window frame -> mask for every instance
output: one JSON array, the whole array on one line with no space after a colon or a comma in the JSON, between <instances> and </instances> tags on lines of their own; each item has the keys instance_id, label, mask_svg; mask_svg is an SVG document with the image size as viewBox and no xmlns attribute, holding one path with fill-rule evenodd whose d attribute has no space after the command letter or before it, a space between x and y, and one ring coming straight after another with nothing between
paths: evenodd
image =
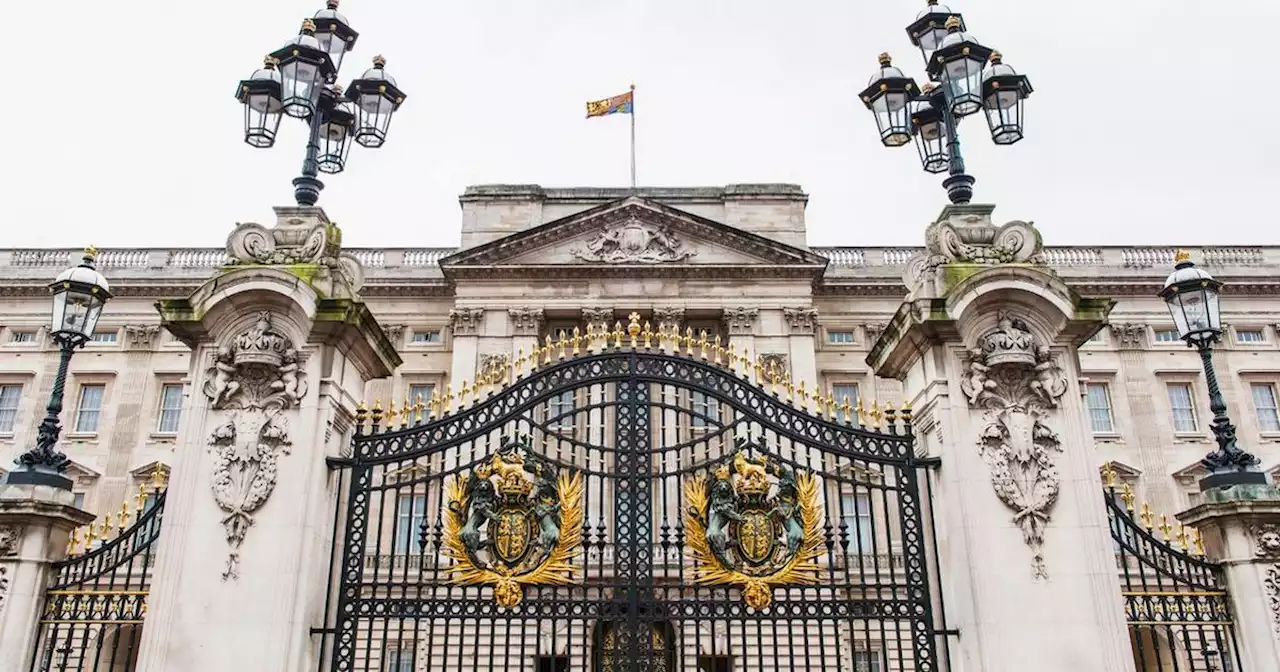
<instances>
[{"instance_id":1,"label":"window frame","mask_svg":"<svg viewBox=\"0 0 1280 672\"><path fill-rule=\"evenodd\" d=\"M1196 392L1194 383L1186 380L1165 380L1166 393L1165 397L1170 411L1171 428L1176 436L1188 436L1193 435L1197 436L1202 434L1202 424L1196 405ZM1186 389L1188 394L1188 408L1192 423L1192 429L1179 429L1176 412L1181 409L1175 409L1171 392L1174 387L1181 387Z\"/></svg>"},{"instance_id":2,"label":"window frame","mask_svg":"<svg viewBox=\"0 0 1280 672\"><path fill-rule=\"evenodd\" d=\"M7 409L0 406L0 413L10 410L12 410L12 415L7 428L0 424L0 436L9 437L13 435L17 426L22 407L23 390L26 388L23 382L0 382L0 400L4 399L4 390L9 389L16 388L17 390L12 409Z\"/></svg>"},{"instance_id":3,"label":"window frame","mask_svg":"<svg viewBox=\"0 0 1280 672\"><path fill-rule=\"evenodd\" d=\"M1273 437L1280 436L1280 393L1275 382L1254 380L1246 381L1249 387L1251 405L1254 413L1254 418L1261 435ZM1262 410L1258 405L1258 400L1254 390L1260 387L1266 388L1270 391L1272 405L1270 409L1275 421L1274 425L1270 428L1264 426Z\"/></svg>"},{"instance_id":4,"label":"window frame","mask_svg":"<svg viewBox=\"0 0 1280 672\"><path fill-rule=\"evenodd\" d=\"M407 341L407 345L422 347L436 347L443 346L445 337L443 328L431 327L424 327L420 328L413 328ZM430 335L435 333L436 337L435 340L418 340L419 335Z\"/></svg>"},{"instance_id":5,"label":"window frame","mask_svg":"<svg viewBox=\"0 0 1280 672\"><path fill-rule=\"evenodd\" d=\"M102 425L102 417L106 407L106 396L107 386L106 382L86 381L79 384L76 398L75 415L71 435L96 436L101 433ZM93 429L84 429L83 427L85 391L90 388L97 388L101 390L98 402L98 407L91 412L96 414Z\"/></svg>"},{"instance_id":6,"label":"window frame","mask_svg":"<svg viewBox=\"0 0 1280 672\"><path fill-rule=\"evenodd\" d=\"M30 330L22 328L14 328L10 327L4 342L5 345L24 347L25 346L34 346L38 345L40 341L38 329ZM19 340L19 336L26 336L30 336L30 340Z\"/></svg>"},{"instance_id":7,"label":"window frame","mask_svg":"<svg viewBox=\"0 0 1280 672\"><path fill-rule=\"evenodd\" d=\"M852 672L863 672L865 671L859 668L860 658L863 658L872 663L869 667L865 665L866 672L886 672L887 668L886 661L886 657L884 651L880 649L862 648L855 648L852 663Z\"/></svg>"},{"instance_id":8,"label":"window frame","mask_svg":"<svg viewBox=\"0 0 1280 672\"><path fill-rule=\"evenodd\" d=\"M381 672L414 672L416 664L416 647L411 643L398 641L384 649L385 654L381 666Z\"/></svg>"},{"instance_id":9,"label":"window frame","mask_svg":"<svg viewBox=\"0 0 1280 672\"><path fill-rule=\"evenodd\" d=\"M689 421L689 427L692 432L704 432L716 430L716 425L722 422L722 409L719 399L704 392L696 390L689 390L688 399L688 407L690 412Z\"/></svg>"},{"instance_id":10,"label":"window frame","mask_svg":"<svg viewBox=\"0 0 1280 672\"><path fill-rule=\"evenodd\" d=\"M569 390L550 396L543 406L545 415L546 431L562 435L575 433L578 415L576 412L578 403L576 390ZM570 399L567 413L561 410L555 410L564 398ZM552 419L562 415L566 416L556 420ZM559 424L565 422L569 424Z\"/></svg>"},{"instance_id":11,"label":"window frame","mask_svg":"<svg viewBox=\"0 0 1280 672\"><path fill-rule=\"evenodd\" d=\"M1114 437L1118 435L1115 419L1114 399L1111 390L1110 382L1094 381L1087 381L1085 385L1085 406L1089 421L1092 436ZM1097 429L1094 424L1094 414L1095 408L1091 405L1089 391L1096 387L1101 388L1106 404L1107 423L1108 427L1105 431Z\"/></svg>"},{"instance_id":12,"label":"window frame","mask_svg":"<svg viewBox=\"0 0 1280 672\"><path fill-rule=\"evenodd\" d=\"M834 327L824 327L824 333L825 337L823 341L826 345L834 347L848 347L857 345L858 341L856 329L836 326ZM833 340L833 336L837 334L848 334L848 340Z\"/></svg>"},{"instance_id":13,"label":"window frame","mask_svg":"<svg viewBox=\"0 0 1280 672\"><path fill-rule=\"evenodd\" d=\"M851 417L855 423L857 419L855 416L861 393L861 387L859 382L847 379L841 379L832 382L830 385L830 390L835 402L836 408L839 413L843 406L844 400L841 394L837 394L838 389L844 387L852 387L855 393L850 400Z\"/></svg>"},{"instance_id":14,"label":"window frame","mask_svg":"<svg viewBox=\"0 0 1280 672\"><path fill-rule=\"evenodd\" d=\"M86 344L91 347L99 347L116 346L120 344L119 337L119 329L104 329L102 330L95 330ZM102 337L110 337L109 340L99 340L100 335Z\"/></svg>"},{"instance_id":15,"label":"window frame","mask_svg":"<svg viewBox=\"0 0 1280 672\"><path fill-rule=\"evenodd\" d=\"M856 544L857 555L868 556L877 553L875 517L875 504L870 491L865 486L858 489L841 492L840 517L845 524L847 532ZM860 502L865 502L866 511L863 512Z\"/></svg>"},{"instance_id":16,"label":"window frame","mask_svg":"<svg viewBox=\"0 0 1280 672\"><path fill-rule=\"evenodd\" d=\"M183 387L182 383L161 381L158 392L155 434L163 436L177 436L181 420L184 402ZM178 404L176 408L165 408L166 390L171 388L178 388ZM177 420L172 431L164 429L165 412L177 412Z\"/></svg>"},{"instance_id":17,"label":"window frame","mask_svg":"<svg viewBox=\"0 0 1280 672\"><path fill-rule=\"evenodd\" d=\"M1176 327L1164 328L1158 328L1152 327L1151 334L1151 343L1155 346L1165 347L1172 346L1185 346L1185 342L1180 338ZM1159 336L1163 333L1169 333L1173 334L1174 338L1170 340L1162 340Z\"/></svg>"},{"instance_id":18,"label":"window frame","mask_svg":"<svg viewBox=\"0 0 1280 672\"><path fill-rule=\"evenodd\" d=\"M1266 330L1265 327L1247 327L1241 328L1232 326L1233 335L1232 342L1236 345L1242 345L1248 347L1264 346L1268 343ZM1258 334L1258 340L1242 340L1241 335L1245 333L1254 334Z\"/></svg>"},{"instance_id":19,"label":"window frame","mask_svg":"<svg viewBox=\"0 0 1280 672\"><path fill-rule=\"evenodd\" d=\"M396 536L391 550L392 556L406 556L419 553L417 530L427 518L428 492L411 491L398 493L395 502L395 524ZM407 526L406 531L401 529L402 522ZM408 508L404 506L406 498L409 503ZM403 530L406 534L400 534Z\"/></svg>"}]
</instances>

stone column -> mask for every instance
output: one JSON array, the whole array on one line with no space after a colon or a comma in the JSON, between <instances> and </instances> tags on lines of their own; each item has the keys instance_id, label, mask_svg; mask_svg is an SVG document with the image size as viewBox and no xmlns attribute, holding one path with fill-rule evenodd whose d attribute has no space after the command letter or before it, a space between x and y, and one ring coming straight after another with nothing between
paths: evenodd
<instances>
[{"instance_id":1,"label":"stone column","mask_svg":"<svg viewBox=\"0 0 1280 672\"><path fill-rule=\"evenodd\" d=\"M747 352L753 364L757 356L754 333L759 314L758 308L752 307L728 307L723 310L723 318L729 346L740 355ZM754 379L754 372L750 371L748 375Z\"/></svg>"},{"instance_id":2,"label":"stone column","mask_svg":"<svg viewBox=\"0 0 1280 672\"><path fill-rule=\"evenodd\" d=\"M920 451L940 459L931 511L940 538L938 563L950 625L962 634L950 651L957 670L1019 670L1030 665L1040 672L1133 671L1133 663L1106 515L1098 495L1098 475L1080 393L1076 347L1105 320L1112 302L1080 298L1046 268L1029 262L1040 251L1039 234L1029 224L1013 221L999 228L990 223L991 206L949 206L927 233L928 251L907 264L910 293L867 358L878 375L900 379L915 411Z\"/></svg>"},{"instance_id":3,"label":"stone column","mask_svg":"<svg viewBox=\"0 0 1280 672\"><path fill-rule=\"evenodd\" d=\"M157 302L164 327L191 348L191 393L186 403L164 515L163 542L159 547L137 666L139 672L255 670L266 672L315 671L317 648L309 630L323 624L332 548L334 498L341 496L325 459L339 457L348 443L353 415L368 380L388 376L400 363L399 355L358 294L364 272L355 258L339 250L340 233L319 208L278 208L275 228L240 223L227 242L235 263L184 299Z\"/></svg>"},{"instance_id":4,"label":"stone column","mask_svg":"<svg viewBox=\"0 0 1280 672\"><path fill-rule=\"evenodd\" d=\"M685 314L685 309L682 307L657 307L653 309L653 322L652 329L659 332L665 332L669 333L672 331L681 332L683 329Z\"/></svg>"},{"instance_id":5,"label":"stone column","mask_svg":"<svg viewBox=\"0 0 1280 672\"><path fill-rule=\"evenodd\" d=\"M449 314L452 352L451 372L448 384L455 395L461 393L463 383L474 384L478 362L479 332L484 316L484 309L476 307L462 307L451 310Z\"/></svg>"},{"instance_id":6,"label":"stone column","mask_svg":"<svg viewBox=\"0 0 1280 672\"><path fill-rule=\"evenodd\" d=\"M1280 670L1280 490L1273 485L1250 485L1213 489L1203 492L1203 502L1176 516L1183 524L1197 527L1203 537L1207 557L1221 564L1225 572L1243 670Z\"/></svg>"},{"instance_id":7,"label":"stone column","mask_svg":"<svg viewBox=\"0 0 1280 672\"><path fill-rule=\"evenodd\" d=\"M0 484L0 652L0 672L27 672L31 670L44 603L46 585L50 583L53 563L65 558L70 532L94 519L93 514L74 508L72 491L44 485Z\"/></svg>"},{"instance_id":8,"label":"stone column","mask_svg":"<svg viewBox=\"0 0 1280 672\"><path fill-rule=\"evenodd\" d=\"M817 328L818 314L816 308L811 307L783 308L784 317L789 330L789 361L791 377L796 385L804 385L807 392L811 392L818 382L815 345L814 339Z\"/></svg>"},{"instance_id":9,"label":"stone column","mask_svg":"<svg viewBox=\"0 0 1280 672\"><path fill-rule=\"evenodd\" d=\"M513 362L520 354L527 355L539 346L538 338L545 320L543 308L522 307L509 309L508 313L511 319L512 349L511 354ZM527 372L527 363L524 368Z\"/></svg>"}]
</instances>

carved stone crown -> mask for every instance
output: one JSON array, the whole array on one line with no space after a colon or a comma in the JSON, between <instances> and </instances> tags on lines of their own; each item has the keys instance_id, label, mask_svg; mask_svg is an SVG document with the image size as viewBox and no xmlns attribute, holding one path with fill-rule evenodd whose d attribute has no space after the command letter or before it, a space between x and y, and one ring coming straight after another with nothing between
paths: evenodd
<instances>
[{"instance_id":1,"label":"carved stone crown","mask_svg":"<svg viewBox=\"0 0 1280 672\"><path fill-rule=\"evenodd\" d=\"M274 330L272 326L270 313L263 311L258 314L258 320L253 327L236 338L234 350L234 364L238 366L249 364L260 364L279 368L283 364L286 352L291 348L291 343L286 336Z\"/></svg>"},{"instance_id":2,"label":"carved stone crown","mask_svg":"<svg viewBox=\"0 0 1280 672\"><path fill-rule=\"evenodd\" d=\"M986 358L986 365L994 367L1009 364L1019 364L1033 367L1037 362L1036 344L1033 336L1024 321L1005 312L998 315L998 328L981 338L980 347Z\"/></svg>"}]
</instances>

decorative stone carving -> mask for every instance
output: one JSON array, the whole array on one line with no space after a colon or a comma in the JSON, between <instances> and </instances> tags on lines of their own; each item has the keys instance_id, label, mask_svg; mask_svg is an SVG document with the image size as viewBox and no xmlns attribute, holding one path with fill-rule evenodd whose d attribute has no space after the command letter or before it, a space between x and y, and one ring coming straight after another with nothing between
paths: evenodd
<instances>
[{"instance_id":1,"label":"decorative stone carving","mask_svg":"<svg viewBox=\"0 0 1280 672\"><path fill-rule=\"evenodd\" d=\"M0 614L3 614L4 605L6 600L9 587L8 568L6 567L0 567Z\"/></svg>"},{"instance_id":2,"label":"decorative stone carving","mask_svg":"<svg viewBox=\"0 0 1280 672\"><path fill-rule=\"evenodd\" d=\"M788 358L786 354L782 353L760 353L757 357L757 361L766 376L772 371L781 379L788 377Z\"/></svg>"},{"instance_id":3,"label":"decorative stone carving","mask_svg":"<svg viewBox=\"0 0 1280 672\"><path fill-rule=\"evenodd\" d=\"M297 407L308 390L307 376L301 369L302 359L289 338L272 326L270 312L260 312L254 326L237 336L215 353L213 365L206 371L203 392L211 401L211 408L225 413L225 421L212 432L208 440L215 457L212 487L215 501L226 514L222 522L230 550L222 579L237 578L240 549L248 529L253 524L253 515L269 498L277 482L277 461L281 453L288 454L291 443L288 420L285 413Z\"/></svg>"},{"instance_id":4,"label":"decorative stone carving","mask_svg":"<svg viewBox=\"0 0 1280 672\"><path fill-rule=\"evenodd\" d=\"M726 328L730 336L739 335L751 335L759 313L759 309L752 307L726 307L723 312L723 317Z\"/></svg>"},{"instance_id":5,"label":"decorative stone carving","mask_svg":"<svg viewBox=\"0 0 1280 672\"><path fill-rule=\"evenodd\" d=\"M510 309L508 313L512 321L514 335L523 336L538 336L544 321L544 311L540 308L523 307Z\"/></svg>"},{"instance_id":6,"label":"decorative stone carving","mask_svg":"<svg viewBox=\"0 0 1280 672\"><path fill-rule=\"evenodd\" d=\"M1264 576L1264 590L1272 621L1273 633L1280 638L1280 567L1272 566L1266 569Z\"/></svg>"},{"instance_id":7,"label":"decorative stone carving","mask_svg":"<svg viewBox=\"0 0 1280 672\"><path fill-rule=\"evenodd\" d=\"M598 328L602 326L607 329L611 326L614 321L614 312L612 308L598 308L588 307L581 309L582 318L588 328Z\"/></svg>"},{"instance_id":8,"label":"decorative stone carving","mask_svg":"<svg viewBox=\"0 0 1280 672\"><path fill-rule=\"evenodd\" d=\"M1067 388L1066 378L1049 348L1039 343L1023 320L1002 312L996 328L979 339L979 347L969 352L960 386L972 408L985 409L984 424L977 440L979 451L990 470L993 488L1001 501L1015 512L1013 520L1021 529L1025 542L1033 551L1032 570L1035 578L1048 578L1043 552L1044 530L1061 488L1056 458L1061 449L1059 436L1045 424L1048 410L1055 407Z\"/></svg>"},{"instance_id":9,"label":"decorative stone carving","mask_svg":"<svg viewBox=\"0 0 1280 672\"><path fill-rule=\"evenodd\" d=\"M494 372L502 372L510 363L510 353L480 353L476 380L483 380L482 376L489 376L494 375Z\"/></svg>"},{"instance_id":10,"label":"decorative stone carving","mask_svg":"<svg viewBox=\"0 0 1280 672\"><path fill-rule=\"evenodd\" d=\"M656 307L653 311L653 317L657 330L661 332L667 332L672 330L679 331L684 321L685 308L681 307Z\"/></svg>"},{"instance_id":11,"label":"decorative stone carving","mask_svg":"<svg viewBox=\"0 0 1280 672\"><path fill-rule=\"evenodd\" d=\"M11 525L0 526L0 558L13 556L17 554L22 531L19 527Z\"/></svg>"},{"instance_id":12,"label":"decorative stone carving","mask_svg":"<svg viewBox=\"0 0 1280 672\"><path fill-rule=\"evenodd\" d=\"M451 309L449 313L449 324L454 336L477 335L483 319L484 309L480 308L463 308Z\"/></svg>"},{"instance_id":13,"label":"decorative stone carving","mask_svg":"<svg viewBox=\"0 0 1280 672\"><path fill-rule=\"evenodd\" d=\"M1255 555L1259 558L1274 558L1280 561L1280 525L1271 524L1252 525L1251 532L1255 547Z\"/></svg>"},{"instance_id":14,"label":"decorative stone carving","mask_svg":"<svg viewBox=\"0 0 1280 672\"><path fill-rule=\"evenodd\" d=\"M1147 325L1141 324L1123 323L1125 324L1109 324L1112 336L1120 349L1141 349L1147 345Z\"/></svg>"},{"instance_id":15,"label":"decorative stone carving","mask_svg":"<svg viewBox=\"0 0 1280 672\"><path fill-rule=\"evenodd\" d=\"M784 317L788 324L793 335L798 334L814 334L816 329L818 313L816 308L810 307L801 307L799 308L783 308Z\"/></svg>"},{"instance_id":16,"label":"decorative stone carving","mask_svg":"<svg viewBox=\"0 0 1280 672\"><path fill-rule=\"evenodd\" d=\"M276 208L277 222L273 228L250 222L238 223L228 237L226 246L230 264L285 265L307 265L319 268L306 279L310 284L321 286L328 285L326 295L339 294L329 282L335 278L340 279L349 286L351 293L358 292L364 282L364 272L360 263L352 254L341 251L341 230L336 224L329 221L318 208L294 207L290 208Z\"/></svg>"},{"instance_id":17,"label":"decorative stone carving","mask_svg":"<svg viewBox=\"0 0 1280 672\"><path fill-rule=\"evenodd\" d=\"M1015 220L1000 226L993 224L991 215L995 207L988 205L953 205L947 207L939 218L925 230L926 249L908 259L903 279L910 291L914 292L936 278L936 269L944 264L959 263L990 265L1012 263L1043 263L1041 238L1033 223ZM929 296L938 295L937 286Z\"/></svg>"},{"instance_id":18,"label":"decorative stone carving","mask_svg":"<svg viewBox=\"0 0 1280 672\"><path fill-rule=\"evenodd\" d=\"M882 322L864 324L863 327L867 341L866 344L868 348L872 348L887 328L887 323Z\"/></svg>"},{"instance_id":19,"label":"decorative stone carving","mask_svg":"<svg viewBox=\"0 0 1280 672\"><path fill-rule=\"evenodd\" d=\"M408 325L400 324L390 324L388 325L382 325L382 329L388 340L397 347L403 345L404 333Z\"/></svg>"},{"instance_id":20,"label":"decorative stone carving","mask_svg":"<svg viewBox=\"0 0 1280 672\"><path fill-rule=\"evenodd\" d=\"M583 247L575 248L570 251L573 257L582 261L596 263L636 263L647 264L682 261L697 255L696 251L683 248L683 243L677 239L667 226L654 226L633 218L605 229Z\"/></svg>"},{"instance_id":21,"label":"decorative stone carving","mask_svg":"<svg viewBox=\"0 0 1280 672\"><path fill-rule=\"evenodd\" d=\"M131 347L138 348L148 348L152 347L160 329L158 325L125 325L126 336Z\"/></svg>"}]
</instances>

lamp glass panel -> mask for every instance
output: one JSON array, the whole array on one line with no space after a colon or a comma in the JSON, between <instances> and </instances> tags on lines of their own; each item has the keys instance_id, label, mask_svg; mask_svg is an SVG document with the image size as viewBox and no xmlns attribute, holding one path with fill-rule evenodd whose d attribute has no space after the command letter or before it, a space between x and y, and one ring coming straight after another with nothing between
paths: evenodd
<instances>
[{"instance_id":1,"label":"lamp glass panel","mask_svg":"<svg viewBox=\"0 0 1280 672\"><path fill-rule=\"evenodd\" d=\"M946 63L943 68L945 81L952 95L952 109L954 114L962 116L976 112L981 106L981 98L979 94L981 89L981 78L983 62L969 57L960 57Z\"/></svg>"},{"instance_id":2,"label":"lamp glass panel","mask_svg":"<svg viewBox=\"0 0 1280 672\"><path fill-rule=\"evenodd\" d=\"M321 71L316 65L298 60L294 60L281 66L280 70L283 78L283 88L285 95L283 102L285 113L295 117L305 117L314 109L315 99L319 92L318 79Z\"/></svg>"}]
</instances>

